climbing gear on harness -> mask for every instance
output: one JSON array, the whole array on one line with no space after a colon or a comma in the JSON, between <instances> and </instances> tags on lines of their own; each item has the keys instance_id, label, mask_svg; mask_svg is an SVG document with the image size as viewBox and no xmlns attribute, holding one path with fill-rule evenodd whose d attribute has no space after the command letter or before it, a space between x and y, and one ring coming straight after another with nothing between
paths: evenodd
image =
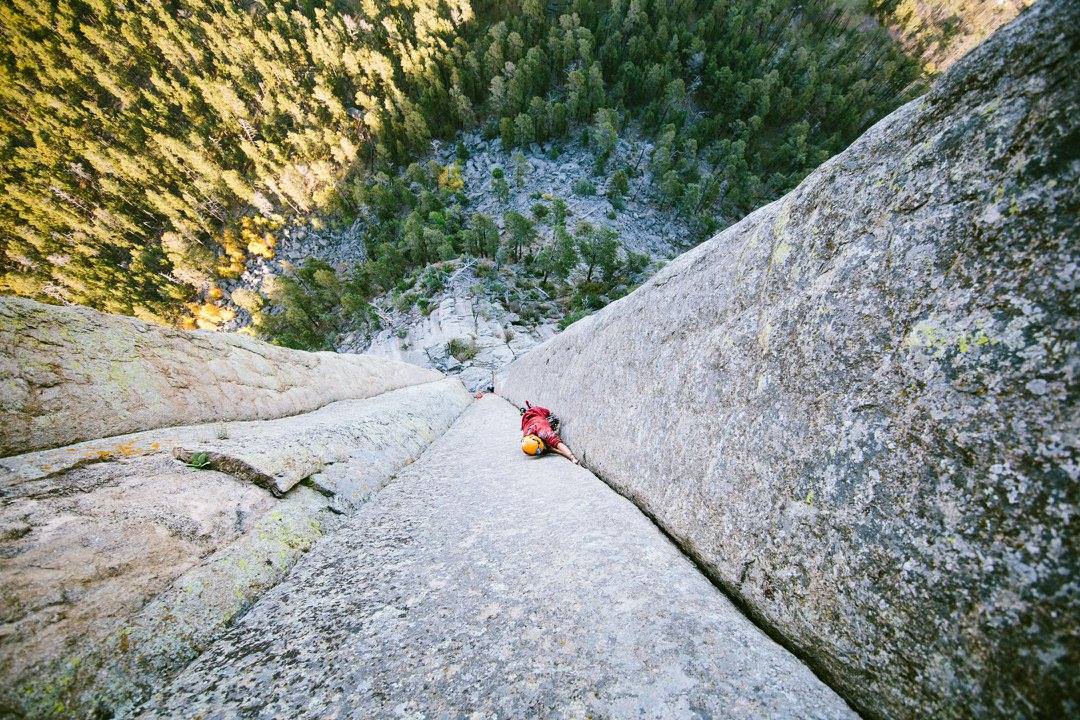
<instances>
[{"instance_id":1,"label":"climbing gear on harness","mask_svg":"<svg viewBox=\"0 0 1080 720\"><path fill-rule=\"evenodd\" d=\"M525 454L533 456L539 456L545 451L545 445L541 438L532 434L523 436L521 444L521 449Z\"/></svg>"}]
</instances>

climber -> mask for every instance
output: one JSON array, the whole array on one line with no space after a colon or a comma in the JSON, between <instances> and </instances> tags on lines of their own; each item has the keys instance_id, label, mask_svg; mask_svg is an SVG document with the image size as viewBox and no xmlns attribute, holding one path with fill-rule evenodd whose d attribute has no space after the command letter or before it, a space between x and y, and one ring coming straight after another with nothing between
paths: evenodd
<instances>
[{"instance_id":1,"label":"climber","mask_svg":"<svg viewBox=\"0 0 1080 720\"><path fill-rule=\"evenodd\" d=\"M566 444L562 442L556 431L558 421L547 408L532 406L530 402L526 400L526 408L519 410L522 414L521 425L523 436L521 444L522 451L529 455L538 456L549 448L576 464L581 464L574 454Z\"/></svg>"}]
</instances>

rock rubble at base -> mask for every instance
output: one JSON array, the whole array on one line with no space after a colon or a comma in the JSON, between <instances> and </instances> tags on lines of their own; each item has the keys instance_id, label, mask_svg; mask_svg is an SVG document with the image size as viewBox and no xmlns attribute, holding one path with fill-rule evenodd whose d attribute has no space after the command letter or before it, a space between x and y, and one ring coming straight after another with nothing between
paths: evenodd
<instances>
[{"instance_id":1,"label":"rock rubble at base","mask_svg":"<svg viewBox=\"0 0 1080 720\"><path fill-rule=\"evenodd\" d=\"M597 177L593 171L595 153L577 140L536 144L520 149L527 165L522 184L518 186L512 152L503 150L499 139L484 140L479 132L463 133L453 141L437 143L434 155L441 164L457 163L456 147L463 144L469 157L461 166L470 210L486 214L501 224L503 215L512 209L530 218L532 205L541 202L550 205L552 198L561 198L568 204L568 227L572 228L582 221L609 226L618 232L622 246L628 251L643 253L658 259L667 259L686 247L691 232L676 213L661 210L652 196L654 181L648 166L654 147L649 140L629 128L619 140L608 162L609 173ZM607 175L622 167L636 167L641 174L630 179L630 188L623 208L615 209L606 195ZM500 201L491 190L492 173L495 168L501 169L512 188L509 202ZM596 195L575 194L572 187L575 181L591 181L598 186Z\"/></svg>"},{"instance_id":2,"label":"rock rubble at base","mask_svg":"<svg viewBox=\"0 0 1080 720\"><path fill-rule=\"evenodd\" d=\"M567 202L569 229L584 221L616 229L624 250L643 253L662 263L692 243L691 232L678 214L661 209L653 197L655 183L648 167L653 145L633 129L627 129L613 152L608 168L637 167L641 174L631 178L624 208L615 209L604 193L604 178L593 175L594 152L575 138L522 149L528 169L519 188L516 183L511 152L503 151L499 139L485 140L479 132L462 133L452 141L434 141L431 159L443 164L461 163L468 212L484 212L501 227L505 213L513 210L531 218L531 208L539 202L550 206L556 196ZM393 292L374 298L383 326L372 334L365 328L346 332L335 345L340 353L363 353L398 359L459 377L469 390L486 390L508 364L524 351L554 334L559 314L534 323L523 322L498 296L483 291L475 274L465 271L446 289L429 298L434 309L429 312L395 310ZM274 260L254 258L232 287L258 291L267 278L287 272L312 257L327 261L339 269L348 269L365 258L362 236L365 219L361 216L347 229L290 228L281 232ZM455 338L476 342L479 354L464 362L455 359L446 347ZM496 167L503 170L512 186L510 199L504 202L492 194L492 172ZM576 195L571 187L577 179L600 185L598 195ZM225 326L227 330L237 330L249 321L245 310ZM455 155L459 143L470 157L462 163ZM550 241L551 228L540 224L540 233Z\"/></svg>"},{"instance_id":3,"label":"rock rubble at base","mask_svg":"<svg viewBox=\"0 0 1080 720\"><path fill-rule=\"evenodd\" d=\"M509 311L498 301L475 291L480 282L468 266L454 272L438 303L426 315L414 309L407 314L394 313L385 327L372 336L347 337L339 348L344 351L362 351L373 356L397 360L435 369L458 378L470 391L487 390L493 386L495 379L514 359L557 332L554 324L525 325L517 315ZM475 350L475 356L458 359L451 354L450 344L455 341L469 343Z\"/></svg>"}]
</instances>

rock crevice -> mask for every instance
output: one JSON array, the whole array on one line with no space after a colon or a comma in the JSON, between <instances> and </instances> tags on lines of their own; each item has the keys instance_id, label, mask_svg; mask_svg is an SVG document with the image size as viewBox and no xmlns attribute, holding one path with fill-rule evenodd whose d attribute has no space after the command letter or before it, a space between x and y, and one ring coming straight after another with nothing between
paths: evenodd
<instances>
[{"instance_id":1,"label":"rock crevice","mask_svg":"<svg viewBox=\"0 0 1080 720\"><path fill-rule=\"evenodd\" d=\"M564 421L563 436L600 476L646 511L760 621L796 649L856 707L871 717L991 717L1064 716L1077 711L1078 614L1075 558L1071 555L1080 451L1078 203L1080 164L1076 152L1080 98L1075 68L1080 10L1076 3L1043 0L950 70L928 95L901 108L808 177L798 188L674 261L639 289L516 360L497 390L518 404L527 399L552 407Z\"/></svg>"},{"instance_id":2,"label":"rock crevice","mask_svg":"<svg viewBox=\"0 0 1080 720\"><path fill-rule=\"evenodd\" d=\"M517 412L505 402L490 395L472 404L446 434L299 564L289 578L271 592L142 709L141 718L248 713L262 717L388 716L529 718L646 717L674 720L689 717L851 719L858 717L802 664L750 624L650 522L586 471L557 457L531 458L519 453Z\"/></svg>"}]
</instances>

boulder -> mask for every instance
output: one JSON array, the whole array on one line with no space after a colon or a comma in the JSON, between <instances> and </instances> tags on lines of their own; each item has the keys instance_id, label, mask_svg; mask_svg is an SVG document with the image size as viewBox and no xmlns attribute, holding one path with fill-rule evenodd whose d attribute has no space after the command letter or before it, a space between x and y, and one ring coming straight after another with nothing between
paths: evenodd
<instances>
[{"instance_id":1,"label":"boulder","mask_svg":"<svg viewBox=\"0 0 1080 720\"><path fill-rule=\"evenodd\" d=\"M109 315L79 306L51 306L24 299L0 297L0 457L108 436L170 426L216 421L268 419L306 412L338 400L363 398L405 386L440 379L438 372L387 359L330 353L308 353L281 348L242 335L179 331L128 317Z\"/></svg>"},{"instance_id":2,"label":"boulder","mask_svg":"<svg viewBox=\"0 0 1080 720\"><path fill-rule=\"evenodd\" d=\"M941 77L930 92L885 118L788 194L672 262L637 291L576 324L515 362L497 390L519 404L527 399L549 406L564 420L563 436L589 467L646 511L761 623L805 659L862 713L871 718L1068 717L1080 713L1080 606L1076 548L1080 462L1080 252L1078 225L1080 77L1076 72L1080 3L1042 0Z\"/></svg>"}]
</instances>

